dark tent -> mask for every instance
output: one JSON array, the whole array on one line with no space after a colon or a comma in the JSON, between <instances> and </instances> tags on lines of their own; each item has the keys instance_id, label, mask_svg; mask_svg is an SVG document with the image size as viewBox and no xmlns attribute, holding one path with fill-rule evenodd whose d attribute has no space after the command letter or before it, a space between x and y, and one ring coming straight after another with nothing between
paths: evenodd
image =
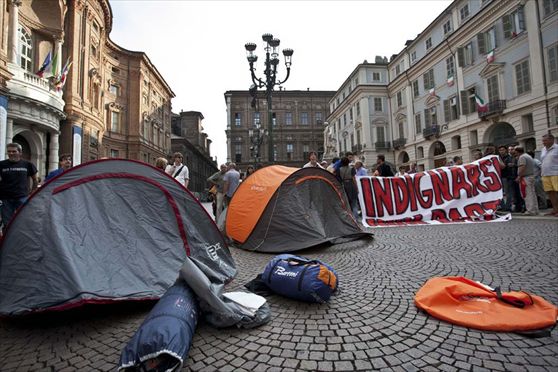
<instances>
[{"instance_id":1,"label":"dark tent","mask_svg":"<svg viewBox=\"0 0 558 372\"><path fill-rule=\"evenodd\" d=\"M0 248L0 315L13 315L36 311L65 309L87 303L100 303L122 300L137 300L159 298L174 283L183 264L189 259L216 284L230 281L236 273L234 262L220 232L201 204L173 178L151 166L135 161L110 159L91 162L73 168L43 185L16 214L8 227Z\"/></svg>"},{"instance_id":2,"label":"dark tent","mask_svg":"<svg viewBox=\"0 0 558 372\"><path fill-rule=\"evenodd\" d=\"M341 184L330 172L319 168L294 168L276 165L263 168L254 173L241 183L233 197L227 211L226 226L226 234L244 249L265 252L285 252L299 250L327 242L335 243L372 235L361 230L352 215L348 201Z\"/></svg>"}]
</instances>

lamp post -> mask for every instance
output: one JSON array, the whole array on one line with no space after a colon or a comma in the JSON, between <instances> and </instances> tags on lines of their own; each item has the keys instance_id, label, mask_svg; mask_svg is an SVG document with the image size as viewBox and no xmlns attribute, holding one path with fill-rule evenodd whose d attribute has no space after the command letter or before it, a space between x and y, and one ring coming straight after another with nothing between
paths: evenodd
<instances>
[{"instance_id":1,"label":"lamp post","mask_svg":"<svg viewBox=\"0 0 558 372\"><path fill-rule=\"evenodd\" d=\"M254 165L260 162L260 147L267 132L258 124L256 124L256 127L252 129L249 129L249 135L252 145L250 148L252 157L254 158Z\"/></svg>"},{"instance_id":2,"label":"lamp post","mask_svg":"<svg viewBox=\"0 0 558 372\"><path fill-rule=\"evenodd\" d=\"M254 65L258 58L254 53L257 46L253 43L248 43L244 45L247 53L247 59L249 63L252 81L256 88L265 88L267 103L268 129L269 162L273 163L275 159L274 155L273 132L272 103L272 94L274 86L283 84L287 81L290 75L291 60L293 53L293 49L283 49L283 54L287 71L285 79L281 81L277 79L277 67L279 63L279 57L278 48L280 44L280 40L273 37L273 35L267 33L261 36L265 44L264 49L266 54L264 75L266 76L261 78L256 76Z\"/></svg>"}]
</instances>

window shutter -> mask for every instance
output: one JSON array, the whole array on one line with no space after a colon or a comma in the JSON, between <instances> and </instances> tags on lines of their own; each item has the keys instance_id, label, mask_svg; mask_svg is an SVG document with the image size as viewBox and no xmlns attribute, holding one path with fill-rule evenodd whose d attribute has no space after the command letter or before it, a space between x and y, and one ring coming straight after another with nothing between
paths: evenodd
<instances>
[{"instance_id":1,"label":"window shutter","mask_svg":"<svg viewBox=\"0 0 558 372\"><path fill-rule=\"evenodd\" d=\"M518 11L519 29L520 31L524 31L526 30L525 26L524 7L522 6L518 8L517 13Z\"/></svg>"},{"instance_id":2,"label":"window shutter","mask_svg":"<svg viewBox=\"0 0 558 372\"><path fill-rule=\"evenodd\" d=\"M462 90L460 94L462 110L463 114L465 115L469 114L469 109L468 105L469 101L469 95L467 90Z\"/></svg>"},{"instance_id":3,"label":"window shutter","mask_svg":"<svg viewBox=\"0 0 558 372\"><path fill-rule=\"evenodd\" d=\"M429 77L428 73L424 73L426 74L423 74L423 80L424 88L425 90L429 90L430 89L429 86L430 85L428 80L429 78Z\"/></svg>"},{"instance_id":4,"label":"window shutter","mask_svg":"<svg viewBox=\"0 0 558 372\"><path fill-rule=\"evenodd\" d=\"M430 127L431 125L431 116L429 108L424 110L425 116L425 128Z\"/></svg>"},{"instance_id":5,"label":"window shutter","mask_svg":"<svg viewBox=\"0 0 558 372\"><path fill-rule=\"evenodd\" d=\"M446 123L450 122L451 121L450 106L450 101L448 100L444 100L443 102L444 114L444 118Z\"/></svg>"},{"instance_id":6,"label":"window shutter","mask_svg":"<svg viewBox=\"0 0 558 372\"><path fill-rule=\"evenodd\" d=\"M479 54L486 54L486 33L479 33L477 36L477 41L479 50Z\"/></svg>"},{"instance_id":7,"label":"window shutter","mask_svg":"<svg viewBox=\"0 0 558 372\"><path fill-rule=\"evenodd\" d=\"M456 113L457 117L455 118L458 119L460 115L460 110L458 102L459 102L459 94L453 99L455 99Z\"/></svg>"},{"instance_id":8,"label":"window shutter","mask_svg":"<svg viewBox=\"0 0 558 372\"><path fill-rule=\"evenodd\" d=\"M459 67L464 67L464 49L463 47L459 47L457 50L458 61Z\"/></svg>"},{"instance_id":9,"label":"window shutter","mask_svg":"<svg viewBox=\"0 0 558 372\"><path fill-rule=\"evenodd\" d=\"M511 38L512 32L512 22L511 15L506 15L502 17L503 26L504 34L504 38L508 39Z\"/></svg>"}]
</instances>

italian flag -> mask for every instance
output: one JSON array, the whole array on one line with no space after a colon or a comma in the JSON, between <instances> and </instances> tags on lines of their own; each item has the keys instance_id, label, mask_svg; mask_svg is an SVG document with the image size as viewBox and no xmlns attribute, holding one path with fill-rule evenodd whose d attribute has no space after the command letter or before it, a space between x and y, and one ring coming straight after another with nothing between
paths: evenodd
<instances>
[{"instance_id":1,"label":"italian flag","mask_svg":"<svg viewBox=\"0 0 558 372\"><path fill-rule=\"evenodd\" d=\"M477 107L477 111L480 112L487 112L488 110L488 105L484 103L484 102L476 93L475 95L475 99Z\"/></svg>"},{"instance_id":2,"label":"italian flag","mask_svg":"<svg viewBox=\"0 0 558 372\"><path fill-rule=\"evenodd\" d=\"M455 77L452 76L448 77L447 81L447 85L450 87L454 85L454 78Z\"/></svg>"},{"instance_id":3,"label":"italian flag","mask_svg":"<svg viewBox=\"0 0 558 372\"><path fill-rule=\"evenodd\" d=\"M494 50L492 50L486 55L487 63L492 63L495 59L495 57Z\"/></svg>"}]
</instances>

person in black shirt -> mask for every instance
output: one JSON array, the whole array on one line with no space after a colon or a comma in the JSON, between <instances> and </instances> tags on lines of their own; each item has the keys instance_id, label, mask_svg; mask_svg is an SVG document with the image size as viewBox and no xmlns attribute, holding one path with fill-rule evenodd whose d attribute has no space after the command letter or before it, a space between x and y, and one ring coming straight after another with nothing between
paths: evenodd
<instances>
[{"instance_id":1,"label":"person in black shirt","mask_svg":"<svg viewBox=\"0 0 558 372\"><path fill-rule=\"evenodd\" d=\"M377 156L377 166L376 171L374 175L384 177L392 177L395 175L394 174L391 168L387 163L386 165L385 157L382 153Z\"/></svg>"},{"instance_id":2,"label":"person in black shirt","mask_svg":"<svg viewBox=\"0 0 558 372\"><path fill-rule=\"evenodd\" d=\"M11 143L6 146L8 156L7 160L0 161L0 199L2 203L1 210L2 221L5 228L8 224L14 213L26 200L29 194L30 179L32 183L31 191L33 191L38 187L37 168L31 163L22 159L22 146L16 143Z\"/></svg>"}]
</instances>

